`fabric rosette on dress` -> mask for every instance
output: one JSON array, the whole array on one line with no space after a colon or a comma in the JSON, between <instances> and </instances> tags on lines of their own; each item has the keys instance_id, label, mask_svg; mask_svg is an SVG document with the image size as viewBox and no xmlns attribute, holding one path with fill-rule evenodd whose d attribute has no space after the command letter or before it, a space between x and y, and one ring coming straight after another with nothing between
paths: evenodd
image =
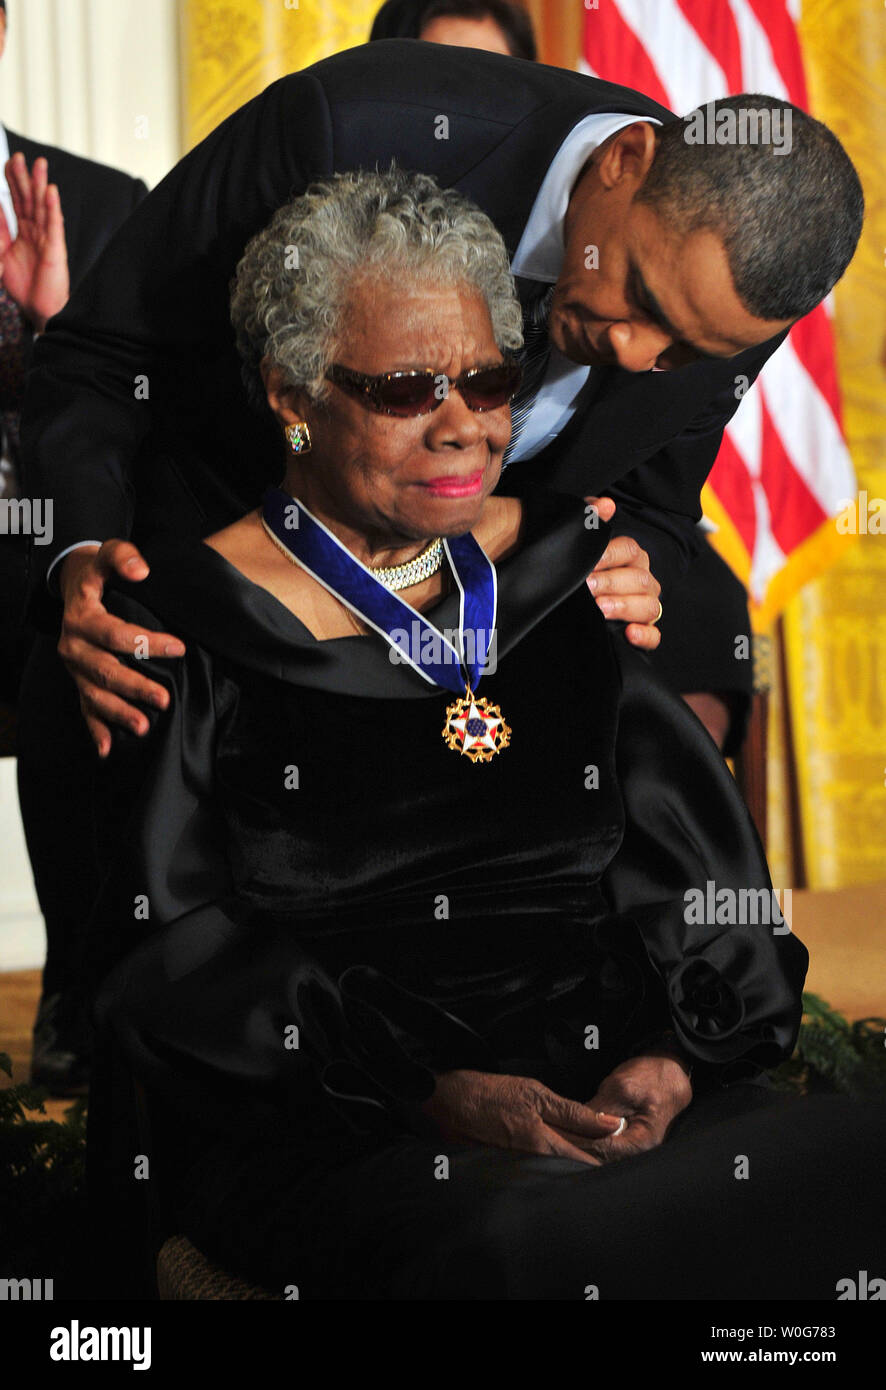
<instances>
[{"instance_id":1,"label":"fabric rosette on dress","mask_svg":"<svg viewBox=\"0 0 886 1390\"><path fill-rule=\"evenodd\" d=\"M642 657L625 648L619 653L623 682L617 762L626 815L623 842L603 880L611 904L635 922L649 960L664 985L672 1029L697 1065L692 1076L695 1088L713 1078L724 1084L778 1064L792 1049L800 1025L802 989L809 956L778 911L764 852L750 815L722 758L711 756L713 746L701 723L649 674ZM736 905L755 904L759 912L711 912L717 894Z\"/></svg>"}]
</instances>

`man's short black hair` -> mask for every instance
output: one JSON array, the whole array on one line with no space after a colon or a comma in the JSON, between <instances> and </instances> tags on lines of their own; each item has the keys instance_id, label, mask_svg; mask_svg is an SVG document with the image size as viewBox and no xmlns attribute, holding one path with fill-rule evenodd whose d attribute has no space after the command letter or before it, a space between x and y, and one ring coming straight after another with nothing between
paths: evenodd
<instances>
[{"instance_id":1,"label":"man's short black hair","mask_svg":"<svg viewBox=\"0 0 886 1390\"><path fill-rule=\"evenodd\" d=\"M657 129L656 155L635 200L648 204L683 236L703 227L718 233L724 245L737 294L751 314L761 319L784 320L802 317L823 300L843 274L856 249L863 223L864 195L856 170L837 137L823 124L798 107L765 95L745 93L710 103L687 116ZM722 130L723 144L711 137ZM770 139L753 138L768 130Z\"/></svg>"},{"instance_id":2,"label":"man's short black hair","mask_svg":"<svg viewBox=\"0 0 886 1390\"><path fill-rule=\"evenodd\" d=\"M435 19L445 17L456 17L477 20L491 18L503 32L511 55L533 61L537 59L537 50L530 16L523 7L508 0L386 0L376 15L370 34L370 41L397 38L419 38L423 29Z\"/></svg>"}]
</instances>

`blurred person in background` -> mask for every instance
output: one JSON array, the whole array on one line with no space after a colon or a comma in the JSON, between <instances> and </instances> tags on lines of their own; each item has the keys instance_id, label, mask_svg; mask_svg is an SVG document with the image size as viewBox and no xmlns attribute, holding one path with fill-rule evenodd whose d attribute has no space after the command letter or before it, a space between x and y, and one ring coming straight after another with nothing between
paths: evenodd
<instances>
[{"instance_id":1,"label":"blurred person in background","mask_svg":"<svg viewBox=\"0 0 886 1390\"><path fill-rule=\"evenodd\" d=\"M37 635L24 621L30 537L10 525L0 536L0 737L4 737L3 753L17 752L20 802L29 855L48 942L42 994L35 1026L31 1079L59 1096L83 1093L88 1079L87 1043L76 993L71 991L71 963L100 880L90 818L70 814L95 770L90 744L70 714L78 705L55 649L59 634ZM83 157L26 138L0 125L0 414L0 500L34 501L21 477L20 414L34 344L113 235L148 190L141 180ZM7 45L7 5L0 0L0 56Z\"/></svg>"},{"instance_id":2,"label":"blurred person in background","mask_svg":"<svg viewBox=\"0 0 886 1390\"><path fill-rule=\"evenodd\" d=\"M375 17L370 34L370 41L398 38L411 38L453 46L475 48L534 61L537 51L531 18L523 7L505 0L387 0Z\"/></svg>"}]
</instances>

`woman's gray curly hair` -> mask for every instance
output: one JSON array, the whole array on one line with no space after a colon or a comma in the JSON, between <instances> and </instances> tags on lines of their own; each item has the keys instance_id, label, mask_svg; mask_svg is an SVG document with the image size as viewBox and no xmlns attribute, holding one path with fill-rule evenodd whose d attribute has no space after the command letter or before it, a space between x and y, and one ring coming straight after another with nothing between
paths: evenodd
<instances>
[{"instance_id":1,"label":"woman's gray curly hair","mask_svg":"<svg viewBox=\"0 0 886 1390\"><path fill-rule=\"evenodd\" d=\"M280 208L265 229L250 239L231 283L231 317L249 398L259 406L265 399L258 365L265 356L284 371L291 386L303 387L314 401L322 399L330 388L324 374L335 359L348 297L359 280L372 276L391 283L467 285L481 292L487 302L496 344L502 352L517 350L522 345L522 317L503 240L491 220L468 199L454 190L442 190L432 176L405 171L392 164L388 172L357 171L338 174L311 184L303 194Z\"/></svg>"}]
</instances>

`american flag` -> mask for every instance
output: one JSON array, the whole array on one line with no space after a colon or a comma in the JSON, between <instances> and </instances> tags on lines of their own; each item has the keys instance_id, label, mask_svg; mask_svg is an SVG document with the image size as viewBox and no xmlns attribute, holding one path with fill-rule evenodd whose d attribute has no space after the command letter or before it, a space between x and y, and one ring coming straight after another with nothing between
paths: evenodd
<instances>
[{"instance_id":1,"label":"american flag","mask_svg":"<svg viewBox=\"0 0 886 1390\"><path fill-rule=\"evenodd\" d=\"M855 475L843 433L834 351L830 299L797 323L743 398L727 430L703 496L704 514L719 528L711 540L749 589L754 627L766 628L791 596L839 553L840 545L833 519L856 493ZM710 100L742 92L766 93L809 110L801 49L796 27L801 0L585 0L582 71L640 90L682 116Z\"/></svg>"}]
</instances>

